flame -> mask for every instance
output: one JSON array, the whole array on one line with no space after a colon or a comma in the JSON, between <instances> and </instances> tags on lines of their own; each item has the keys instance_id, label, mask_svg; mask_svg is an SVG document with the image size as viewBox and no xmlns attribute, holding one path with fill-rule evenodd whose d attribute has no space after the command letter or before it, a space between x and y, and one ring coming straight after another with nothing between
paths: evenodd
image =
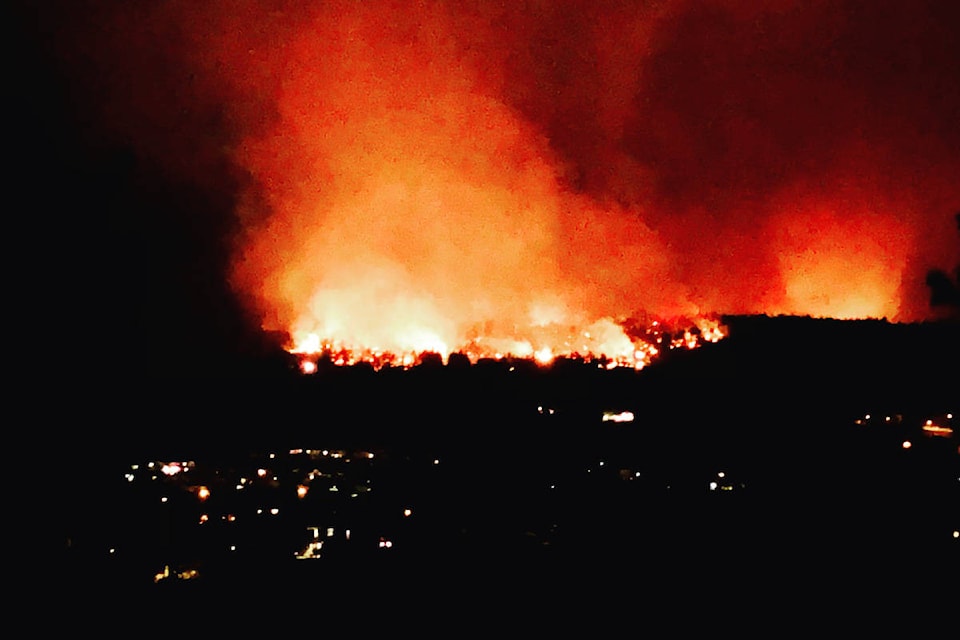
<instances>
[{"instance_id":1,"label":"flame","mask_svg":"<svg viewBox=\"0 0 960 640\"><path fill-rule=\"evenodd\" d=\"M553 361L554 357L552 350L548 347L544 347L534 352L534 357L536 361L542 364L549 364Z\"/></svg>"},{"instance_id":2,"label":"flame","mask_svg":"<svg viewBox=\"0 0 960 640\"><path fill-rule=\"evenodd\" d=\"M952 268L958 256L950 216L960 200L956 77L937 70L955 67L949 22L923 3L897 3L857 20L845 3L716 1L706 13L688 2L622 3L467 3L424 0L415 9L401 2L240 2L168 2L146 10L131 2L76 18L79 35L55 39L66 68L80 69L73 87L93 86L89 121L158 165L172 180L228 193L237 233L229 266L229 284L264 330L290 335L289 350L303 355L329 354L332 363L414 364L425 354L551 359L580 355L640 369L670 349L685 349L723 338L723 329L700 319L753 313L914 320L931 316L923 277L929 268ZM642 314L674 321L676 331L664 331L627 320Z\"/></svg>"},{"instance_id":3,"label":"flame","mask_svg":"<svg viewBox=\"0 0 960 640\"><path fill-rule=\"evenodd\" d=\"M279 119L261 135L246 137L236 156L258 181L244 205L253 219L264 205L270 213L246 235L234 274L234 285L254 294L267 329L288 332L293 354L328 354L333 364L413 365L426 353L438 353L445 362L456 351L474 360L486 357L530 358L547 365L557 357L604 358L618 366L643 367L659 352L654 346L630 337L619 319L640 308L674 316L699 316L699 309L670 274L670 251L656 232L642 223L640 210L599 202L567 188L560 159L540 130L494 90L486 61L477 58L454 29L458 18L443 10L417 17L416 27L405 18L356 5L345 9L338 21L318 22L292 35L285 51L292 61L275 96Z\"/></svg>"},{"instance_id":4,"label":"flame","mask_svg":"<svg viewBox=\"0 0 960 640\"><path fill-rule=\"evenodd\" d=\"M644 327L603 319L590 325L586 329L549 324L528 329L527 338L484 336L474 335L468 342L462 343L454 350L434 349L429 341L421 348L412 347L400 352L368 347L360 343L346 343L324 339L314 333L305 335L301 342L290 347L289 352L302 356L299 367L304 374L317 372L317 359L323 357L336 366L349 366L365 363L379 369L386 366L407 368L423 363L427 355L438 356L446 364L454 352L475 364L481 359L526 359L548 366L558 358L573 358L597 362L609 369L625 367L641 370L662 354L661 345L665 335L678 335L668 341L668 349L695 349L705 344L717 342L727 336L727 329L717 319L702 317L691 320L679 319L670 324L659 321Z\"/></svg>"}]
</instances>

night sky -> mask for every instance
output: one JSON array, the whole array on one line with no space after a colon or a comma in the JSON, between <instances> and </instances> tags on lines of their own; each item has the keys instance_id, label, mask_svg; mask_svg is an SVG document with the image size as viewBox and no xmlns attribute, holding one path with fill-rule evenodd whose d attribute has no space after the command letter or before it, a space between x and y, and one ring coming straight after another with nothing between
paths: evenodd
<instances>
[{"instance_id":1,"label":"night sky","mask_svg":"<svg viewBox=\"0 0 960 640\"><path fill-rule=\"evenodd\" d=\"M532 281L562 303L600 316L637 312L868 315L911 321L933 318L925 274L960 263L955 214L960 208L960 5L948 0L912 1L484 2L98 2L16 2L12 63L13 200L7 216L25 221L35 249L14 276L27 295L13 313L21 339L87 365L86 371L218 371L238 357L261 353L317 307L315 291L378 278L387 288L421 291L438 317L475 305L500 318L510 314Z\"/></svg>"}]
</instances>

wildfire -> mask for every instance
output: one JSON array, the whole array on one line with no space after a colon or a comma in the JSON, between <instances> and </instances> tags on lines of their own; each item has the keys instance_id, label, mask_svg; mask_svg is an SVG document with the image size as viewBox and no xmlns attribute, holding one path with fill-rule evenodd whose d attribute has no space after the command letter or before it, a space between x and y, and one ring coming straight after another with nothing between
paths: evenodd
<instances>
[{"instance_id":1,"label":"wildfire","mask_svg":"<svg viewBox=\"0 0 960 640\"><path fill-rule=\"evenodd\" d=\"M234 28L203 46L219 57L215 69L244 69L229 85L241 96L255 96L248 109L272 113L240 132L230 158L251 177L238 200L238 217L246 223L232 265L231 283L254 308L266 330L288 333L294 354L325 355L335 365L414 366L426 353L469 358L528 358L544 365L564 356L603 360L607 366L642 368L668 349L690 349L723 338L723 329L707 320L661 329L628 330L621 318L640 308L661 319L751 312L844 317L910 318L901 283L910 281L918 238L935 237L912 224L924 207L875 177L876 157L855 148L822 167L810 159L810 173L782 175L805 150L784 150L783 163L770 169L777 179L729 183L732 176L765 174L778 140L793 139L794 114L768 124L792 129L759 134L752 123L739 137L740 119L703 133L706 141L727 130L715 147L730 150L729 170L716 169L695 143L699 116L664 129L693 104L666 102L676 82L633 88L637 70L615 82L619 66L597 63L626 94L607 104L608 86L583 86L575 109L552 108L573 79L595 75L573 73L531 104L526 92L546 81L522 39L504 48L499 17L460 11L439 3L413 16L403 3L334 3L333 8L285 26L258 47L239 36L259 29ZM597 99L611 119L580 130L578 118L591 119ZM653 112L618 115L621 104L649 105ZM673 156L660 147L675 140L680 150ZM316 371L314 359L302 362L304 374ZM721 192L703 191L705 185L726 185Z\"/></svg>"},{"instance_id":2,"label":"wildfire","mask_svg":"<svg viewBox=\"0 0 960 640\"><path fill-rule=\"evenodd\" d=\"M143 254L165 260L188 294L170 301L202 300L206 281L180 265L221 265L247 316L269 333L290 335L289 351L338 363L413 366L427 353L483 358L527 358L544 364L563 357L605 358L608 365L641 368L670 349L687 349L723 338L723 328L702 324L636 331L619 319L642 309L659 318L762 314L912 322L933 318L925 277L930 269L952 269L959 259L952 213L960 200L960 167L955 34L942 12L949 3L892 2L881 11L855 11L847 2L708 2L599 2L417 2L283 2L211 0L207 2L97 3L98 11L48 12L50 40L90 137L144 159L129 175L139 185L184 186L186 196L147 211L168 211L178 232L189 230L204 241ZM215 262L207 260L205 242L216 238ZM160 183L140 182L152 166ZM315 372L316 360L306 359L302 371ZM173 294L182 287L149 288Z\"/></svg>"},{"instance_id":3,"label":"wildfire","mask_svg":"<svg viewBox=\"0 0 960 640\"><path fill-rule=\"evenodd\" d=\"M630 331L610 320L599 321L586 329L567 328L566 332L559 326L530 327L525 337L474 336L454 349L435 348L439 343L428 341L401 351L369 347L362 344L325 339L315 333L308 333L287 350L291 353L301 355L300 368L303 373L310 374L317 372L317 359L322 356L335 366L349 366L365 363L376 369L387 367L407 368L421 364L430 356L439 358L446 364L452 354L459 354L475 364L482 359L518 359L531 360L545 367L559 358L574 358L596 363L608 369L626 367L639 370L650 364L666 349L695 349L706 343L715 343L726 336L726 330L717 319L698 318L687 322L683 329L669 331L664 323L656 321L644 328L632 327Z\"/></svg>"}]
</instances>

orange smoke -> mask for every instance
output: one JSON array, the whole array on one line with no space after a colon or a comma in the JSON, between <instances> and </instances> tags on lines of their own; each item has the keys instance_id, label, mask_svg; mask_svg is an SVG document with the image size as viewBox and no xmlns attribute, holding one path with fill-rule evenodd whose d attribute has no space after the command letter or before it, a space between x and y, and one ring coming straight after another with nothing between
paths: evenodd
<instances>
[{"instance_id":1,"label":"orange smoke","mask_svg":"<svg viewBox=\"0 0 960 640\"><path fill-rule=\"evenodd\" d=\"M612 212L564 188L559 175L559 162L538 130L492 93L483 65L454 38L453 26L443 12L427 15L380 11L353 5L333 23L317 23L286 44L291 63L276 96L279 122L261 136L245 140L237 156L257 179L270 213L264 224L248 236L235 272L236 286L255 293L270 329L288 331L297 351L346 348L398 353L432 351L446 354L469 347L486 353L542 354L546 351L604 353L612 357L634 353L632 341L610 320L644 296L672 311L697 312L675 285L666 297L659 288L670 279L665 247L636 213Z\"/></svg>"},{"instance_id":2,"label":"orange smoke","mask_svg":"<svg viewBox=\"0 0 960 640\"><path fill-rule=\"evenodd\" d=\"M783 285L782 301L773 307L775 313L844 319L875 318L901 319L902 277L907 270L910 250L916 243L913 229L898 216L905 204L892 205L870 196L871 192L849 187L837 188L829 196L817 195L804 197L810 186L804 185L786 191L773 205L780 207L779 214L770 219L771 245L775 251Z\"/></svg>"},{"instance_id":3,"label":"orange smoke","mask_svg":"<svg viewBox=\"0 0 960 640\"><path fill-rule=\"evenodd\" d=\"M845 319L872 318L895 318L899 317L900 276L906 264L905 252L901 244L903 236L887 236L888 230L864 231L860 220L835 220L830 213L812 215L809 219L792 220L783 228L789 237L785 239L779 258L786 296L779 313Z\"/></svg>"},{"instance_id":4,"label":"orange smoke","mask_svg":"<svg viewBox=\"0 0 960 640\"><path fill-rule=\"evenodd\" d=\"M901 317L901 282L915 247L913 232L897 210L872 210L877 193L864 189L847 198L846 187L793 192L791 202L772 192L743 214L747 224L713 221L655 196L649 168L607 151L597 157L636 181L633 202L572 188L563 142L556 146L547 134L557 125L538 91L535 117L530 119L531 99L515 94L518 71L509 65L516 52L493 44L488 15L455 12L446 5L428 3L411 13L401 4L345 5L301 25L268 60L276 121L238 146L236 158L257 181L244 206L266 208L265 220L244 238L234 272L234 285L255 298L266 328L290 333L294 350L353 349L398 353L473 349L486 353L602 352L621 356L636 348L623 331L608 328L637 313L671 318L723 312L774 313L854 318ZM752 124L728 123L746 151L736 152L761 161L772 141ZM613 109L608 94L594 96L608 125L593 132L602 139L637 116ZM597 49L601 73L620 94L626 89L607 48ZM645 16L647 28L636 30L634 44L651 40L650 26L673 19L665 13ZM688 133L672 124L681 153L696 153L699 141L683 152ZM605 89L589 77L573 91ZM602 342L593 337L597 323L606 323ZM856 168L881 163L858 156ZM668 223L661 219L667 206L677 211ZM847 171L842 152L833 170ZM699 158L690 156L690 172L698 171ZM717 255L717 247L733 248L732 254ZM740 206L729 194L727 206ZM659 221L659 231L645 220Z\"/></svg>"},{"instance_id":5,"label":"orange smoke","mask_svg":"<svg viewBox=\"0 0 960 640\"><path fill-rule=\"evenodd\" d=\"M702 318L724 314L788 314L911 321L933 317L924 277L929 269L952 269L960 258L952 216L960 204L960 142L956 2L750 2L720 0L631 3L331 2L310 5L282 0L195 3L179 0L143 9L130 2L75 10L56 37L65 66L80 69L75 87L89 85L88 120L136 149L178 182L229 194L233 239L226 279L263 328L290 335L290 350L366 353L372 358L423 351L553 356L589 352L642 363L652 356L625 328L644 319Z\"/></svg>"}]
</instances>

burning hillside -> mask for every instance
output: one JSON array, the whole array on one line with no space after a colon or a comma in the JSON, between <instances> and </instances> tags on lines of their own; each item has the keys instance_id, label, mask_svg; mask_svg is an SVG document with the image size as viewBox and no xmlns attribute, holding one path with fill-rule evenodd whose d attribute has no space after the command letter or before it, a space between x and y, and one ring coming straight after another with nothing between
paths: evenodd
<instances>
[{"instance_id":1,"label":"burning hillside","mask_svg":"<svg viewBox=\"0 0 960 640\"><path fill-rule=\"evenodd\" d=\"M959 261L950 216L960 200L960 142L955 3L781 2L538 3L519 5L477 2L298 2L245 0L240 2L97 3L95 10L70 12L58 23L57 47L65 66L97 100L76 102L107 137L128 144L173 180L230 194L231 235L224 279L264 330L286 334L293 353L344 353L343 361L409 361L419 352L462 353L470 357L592 355L639 368L664 346L631 330L623 319L642 315L698 329L700 340L719 338L723 330L708 320L729 313L914 321L932 317L924 274Z\"/></svg>"},{"instance_id":2,"label":"burning hillside","mask_svg":"<svg viewBox=\"0 0 960 640\"><path fill-rule=\"evenodd\" d=\"M532 359L541 364L549 364L557 357L595 360L605 368L628 367L638 370L655 360L662 352L674 349L694 349L705 343L717 342L725 336L725 329L717 320L701 318L683 325L667 326L656 320L645 326L629 323L617 324L609 320L599 321L585 328L550 325L531 327L523 337L498 337L480 333L453 349L438 341L412 342L400 350L367 347L360 343L323 340L316 334L308 334L306 340L290 349L294 353L303 355L301 370L305 373L316 372L316 356L323 356L336 365L347 366L364 362L378 369L384 366L410 367L419 364L427 353L439 356L446 362L452 353L457 353L474 363L483 358L499 360L510 358Z\"/></svg>"}]
</instances>

